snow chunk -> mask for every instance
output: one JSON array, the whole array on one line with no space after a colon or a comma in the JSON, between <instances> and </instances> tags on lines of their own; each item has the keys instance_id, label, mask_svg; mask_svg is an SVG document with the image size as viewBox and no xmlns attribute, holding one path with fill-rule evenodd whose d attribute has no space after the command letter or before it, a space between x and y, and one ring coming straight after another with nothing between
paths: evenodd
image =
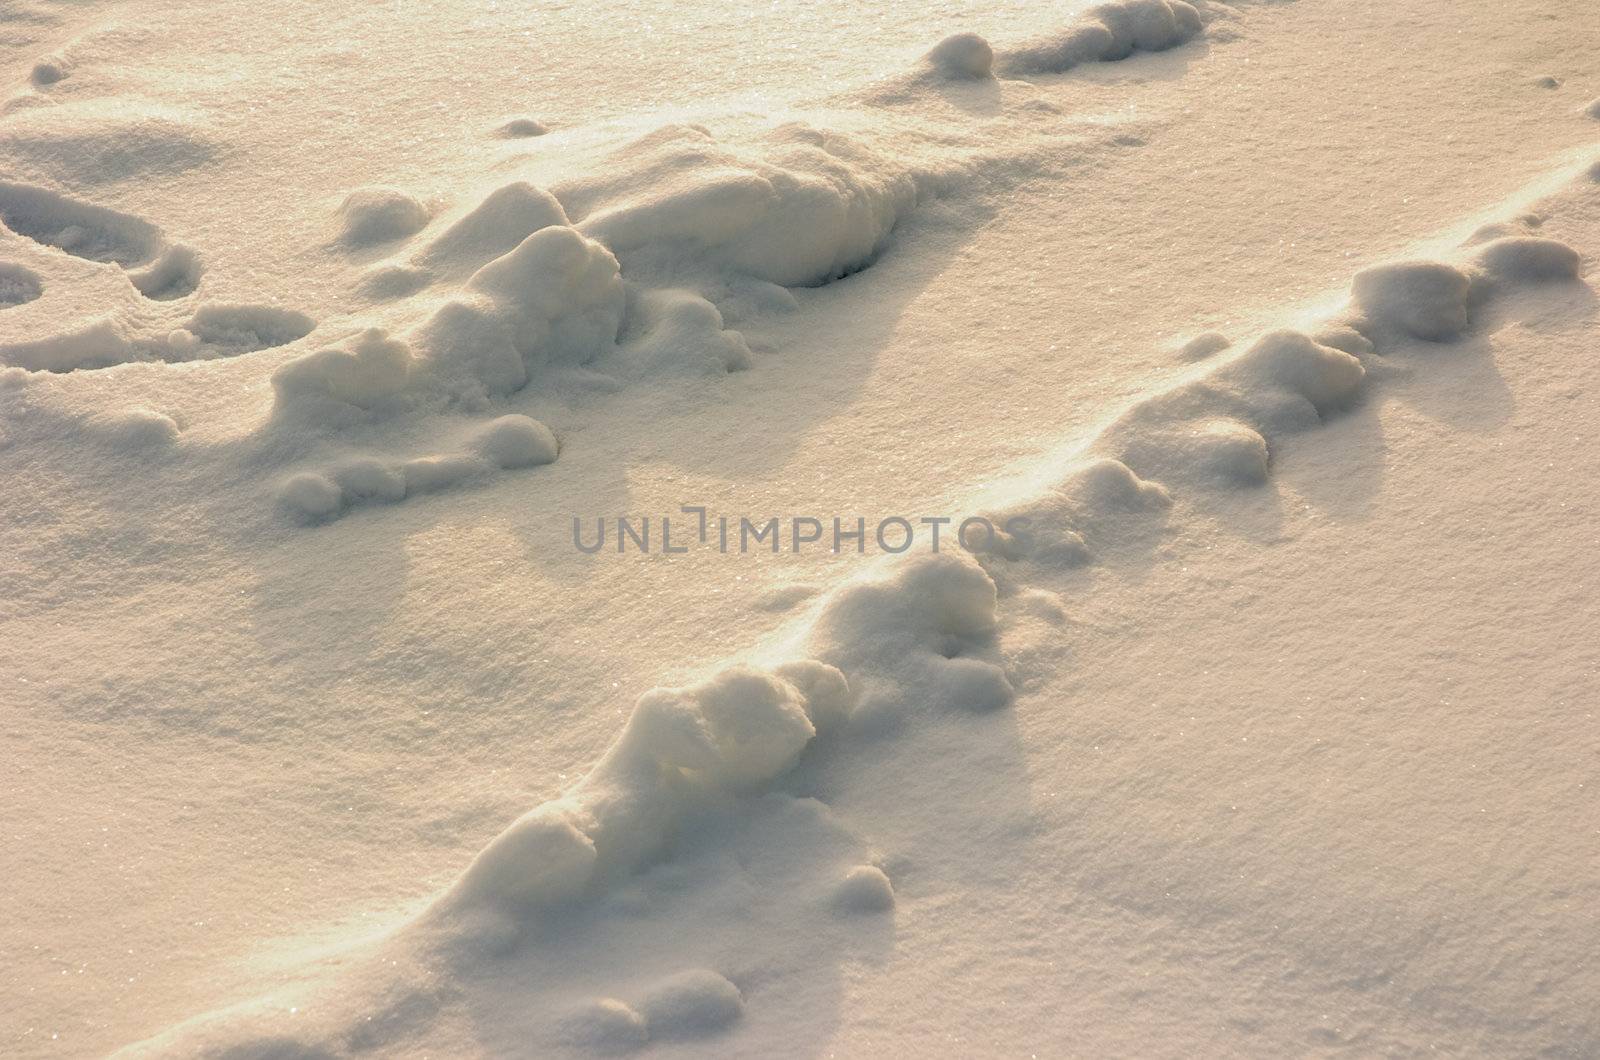
<instances>
[{"instance_id":1,"label":"snow chunk","mask_svg":"<svg viewBox=\"0 0 1600 1060\"><path fill-rule=\"evenodd\" d=\"M946 38L929 51L925 59L942 75L949 78L967 78L971 79L992 77L994 51L986 39L974 33L966 32L955 34Z\"/></svg>"},{"instance_id":2,"label":"snow chunk","mask_svg":"<svg viewBox=\"0 0 1600 1060\"><path fill-rule=\"evenodd\" d=\"M509 120L495 130L495 136L504 139L530 138L546 135L549 131L547 127L538 121L523 117Z\"/></svg>"},{"instance_id":3,"label":"snow chunk","mask_svg":"<svg viewBox=\"0 0 1600 1060\"><path fill-rule=\"evenodd\" d=\"M483 266L468 280L466 296L443 306L416 335L432 363L446 376L472 380L488 394L505 394L524 386L532 373L552 364L582 365L615 343L623 314L624 290L616 259L605 248L563 225L537 230L509 252Z\"/></svg>"},{"instance_id":4,"label":"snow chunk","mask_svg":"<svg viewBox=\"0 0 1600 1060\"><path fill-rule=\"evenodd\" d=\"M1065 489L1084 506L1098 510L1141 511L1168 507L1172 503L1169 494L1160 484L1141 479L1125 464L1115 459L1103 458L1091 462L1073 475Z\"/></svg>"},{"instance_id":5,"label":"snow chunk","mask_svg":"<svg viewBox=\"0 0 1600 1060\"><path fill-rule=\"evenodd\" d=\"M339 486L326 475L312 472L302 472L292 476L285 481L278 491L279 502L294 515L304 522L316 522L337 514L343 506L343 493Z\"/></svg>"},{"instance_id":6,"label":"snow chunk","mask_svg":"<svg viewBox=\"0 0 1600 1060\"><path fill-rule=\"evenodd\" d=\"M515 346L510 326L502 314L485 302L459 299L445 304L412 335L418 346L425 352L429 364L448 380L470 381L471 388L492 395L509 394L523 387L528 381L527 366Z\"/></svg>"},{"instance_id":7,"label":"snow chunk","mask_svg":"<svg viewBox=\"0 0 1600 1060\"><path fill-rule=\"evenodd\" d=\"M447 454L414 458L402 463L398 468L404 480L407 496L439 491L480 475L487 470L487 465L474 454Z\"/></svg>"},{"instance_id":8,"label":"snow chunk","mask_svg":"<svg viewBox=\"0 0 1600 1060\"><path fill-rule=\"evenodd\" d=\"M503 469L523 468L551 463L556 459L558 452L557 439L547 426L526 416L513 414L499 417L479 432L474 444L474 449L494 466Z\"/></svg>"},{"instance_id":9,"label":"snow chunk","mask_svg":"<svg viewBox=\"0 0 1600 1060\"><path fill-rule=\"evenodd\" d=\"M420 256L420 264L446 271L466 271L510 251L542 228L568 224L568 218L559 202L547 192L525 182L514 182L491 192L476 206L453 222Z\"/></svg>"},{"instance_id":10,"label":"snow chunk","mask_svg":"<svg viewBox=\"0 0 1600 1060\"><path fill-rule=\"evenodd\" d=\"M722 144L700 126L671 126L618 151L602 174L557 189L563 199L586 213L579 228L619 254L633 254L650 263L660 256L697 259L704 264L788 286L819 285L863 266L877 253L897 220L915 205L919 191L909 171L851 138L796 122L777 127L750 147Z\"/></svg>"},{"instance_id":11,"label":"snow chunk","mask_svg":"<svg viewBox=\"0 0 1600 1060\"><path fill-rule=\"evenodd\" d=\"M30 72L30 80L35 86L47 87L58 83L67 77L70 69L69 64L61 57L52 57L37 61Z\"/></svg>"},{"instance_id":12,"label":"snow chunk","mask_svg":"<svg viewBox=\"0 0 1600 1060\"><path fill-rule=\"evenodd\" d=\"M678 973L661 982L645 998L642 1007L649 1033L652 1037L665 1038L698 1037L721 1030L739 1019L743 1012L743 996L734 984L716 972L704 969L695 969Z\"/></svg>"},{"instance_id":13,"label":"snow chunk","mask_svg":"<svg viewBox=\"0 0 1600 1060\"><path fill-rule=\"evenodd\" d=\"M486 264L468 280L468 288L487 294L503 312L512 326L515 346L526 357L544 360L588 360L598 348L615 340L622 313L623 293L617 261L606 249L566 226L546 227L525 238L514 250Z\"/></svg>"},{"instance_id":14,"label":"snow chunk","mask_svg":"<svg viewBox=\"0 0 1600 1060\"><path fill-rule=\"evenodd\" d=\"M411 376L413 360L410 348L403 342L390 338L382 328L370 328L345 342L344 346L317 351L285 363L271 376L278 410L313 407L330 400L364 409L375 409L404 391Z\"/></svg>"},{"instance_id":15,"label":"snow chunk","mask_svg":"<svg viewBox=\"0 0 1600 1060\"><path fill-rule=\"evenodd\" d=\"M816 731L811 716L831 721L842 715L849 695L842 674L823 663L793 662L774 674L742 666L731 667L694 686L653 689L640 697L619 740L570 795L531 811L485 847L436 908L440 914L471 916L484 909L511 912L573 897L594 879L630 873L666 841L699 790L736 792L762 785L790 767Z\"/></svg>"},{"instance_id":16,"label":"snow chunk","mask_svg":"<svg viewBox=\"0 0 1600 1060\"><path fill-rule=\"evenodd\" d=\"M592 825L575 806L559 801L544 804L523 816L500 835L476 857L456 885L454 892L465 898L490 901L496 905L518 907L546 904L575 897L589 882L597 861L596 845L579 823Z\"/></svg>"},{"instance_id":17,"label":"snow chunk","mask_svg":"<svg viewBox=\"0 0 1600 1060\"><path fill-rule=\"evenodd\" d=\"M1092 8L1084 19L1060 34L1023 46L1003 56L1000 65L1003 73L1020 76L1060 73L1086 62L1117 61L1137 51L1162 51L1185 43L1201 33L1202 25L1198 10L1183 0L1119 0Z\"/></svg>"},{"instance_id":18,"label":"snow chunk","mask_svg":"<svg viewBox=\"0 0 1600 1060\"><path fill-rule=\"evenodd\" d=\"M834 889L833 899L835 907L843 912L856 914L884 912L894 907L895 897L892 885L886 874L879 868L869 865L862 865L851 869Z\"/></svg>"},{"instance_id":19,"label":"snow chunk","mask_svg":"<svg viewBox=\"0 0 1600 1060\"><path fill-rule=\"evenodd\" d=\"M379 266L370 271L360 282L357 289L363 296L377 300L388 300L405 297L422 289L432 282L433 274L427 269L415 266L387 264Z\"/></svg>"},{"instance_id":20,"label":"snow chunk","mask_svg":"<svg viewBox=\"0 0 1600 1060\"><path fill-rule=\"evenodd\" d=\"M1360 390L1366 372L1360 361L1348 353L1318 344L1305 334L1290 330L1278 330L1263 336L1244 353L1220 370L1219 378L1241 385L1247 392L1252 389L1273 388L1289 392L1309 402L1320 416L1344 407Z\"/></svg>"},{"instance_id":21,"label":"snow chunk","mask_svg":"<svg viewBox=\"0 0 1600 1060\"><path fill-rule=\"evenodd\" d=\"M375 458L358 458L337 466L331 475L338 485L344 499L353 502L394 502L403 499L406 494L406 482L404 474L398 469L384 464Z\"/></svg>"},{"instance_id":22,"label":"snow chunk","mask_svg":"<svg viewBox=\"0 0 1600 1060\"><path fill-rule=\"evenodd\" d=\"M1479 252L1478 260L1488 274L1499 279L1516 282L1563 281L1579 279L1581 259L1578 252L1566 244L1552 239L1529 236L1507 236L1485 244Z\"/></svg>"},{"instance_id":23,"label":"snow chunk","mask_svg":"<svg viewBox=\"0 0 1600 1060\"><path fill-rule=\"evenodd\" d=\"M564 1036L568 1042L578 1047L604 1053L620 1053L641 1047L648 1041L648 1031L644 1017L622 1001L611 998L602 998L590 1002L578 1008L563 1021Z\"/></svg>"},{"instance_id":24,"label":"snow chunk","mask_svg":"<svg viewBox=\"0 0 1600 1060\"><path fill-rule=\"evenodd\" d=\"M628 316L630 324L643 332L623 343L623 355L641 368L652 371L686 371L696 374L719 374L749 368L753 355L740 332L725 329L722 315L712 303L691 291L676 289L659 289L634 292Z\"/></svg>"},{"instance_id":25,"label":"snow chunk","mask_svg":"<svg viewBox=\"0 0 1600 1060\"><path fill-rule=\"evenodd\" d=\"M828 731L847 719L852 703L852 695L844 675L836 668L809 658L784 664L776 668L775 674L791 684L800 692L805 712L818 734Z\"/></svg>"},{"instance_id":26,"label":"snow chunk","mask_svg":"<svg viewBox=\"0 0 1600 1060\"><path fill-rule=\"evenodd\" d=\"M939 662L989 638L996 628L996 586L987 573L965 554L944 552L921 556L903 565L888 579L855 583L838 591L822 611L814 633L824 657L848 669L871 662L891 669L937 656Z\"/></svg>"},{"instance_id":27,"label":"snow chunk","mask_svg":"<svg viewBox=\"0 0 1600 1060\"><path fill-rule=\"evenodd\" d=\"M1268 480L1269 452L1266 440L1260 433L1237 421L1217 420L1202 425L1195 430L1179 455L1194 466L1201 474L1223 482L1258 487Z\"/></svg>"},{"instance_id":28,"label":"snow chunk","mask_svg":"<svg viewBox=\"0 0 1600 1060\"><path fill-rule=\"evenodd\" d=\"M1468 327L1471 279L1465 272L1445 263L1430 261L1410 261L1374 266L1363 270L1354 277L1352 290L1356 307L1378 328L1429 341L1452 341Z\"/></svg>"},{"instance_id":29,"label":"snow chunk","mask_svg":"<svg viewBox=\"0 0 1600 1060\"><path fill-rule=\"evenodd\" d=\"M1189 361L1197 361L1205 359L1229 347L1232 342L1220 332L1210 331L1193 337L1178 347L1177 355L1180 360Z\"/></svg>"},{"instance_id":30,"label":"snow chunk","mask_svg":"<svg viewBox=\"0 0 1600 1060\"><path fill-rule=\"evenodd\" d=\"M350 247L362 247L397 240L414 234L426 226L430 218L430 210L413 196L394 188L378 187L360 189L350 192L339 208L338 213L341 228L339 240Z\"/></svg>"},{"instance_id":31,"label":"snow chunk","mask_svg":"<svg viewBox=\"0 0 1600 1060\"><path fill-rule=\"evenodd\" d=\"M173 443L179 437L180 427L172 417L146 408L134 408L116 412L98 413L84 422L85 430L95 438L129 450L160 448Z\"/></svg>"},{"instance_id":32,"label":"snow chunk","mask_svg":"<svg viewBox=\"0 0 1600 1060\"><path fill-rule=\"evenodd\" d=\"M685 689L654 689L640 698L634 716L641 738L664 764L712 774L720 783L738 788L758 785L787 770L816 732L805 709L805 698L794 685L777 676L735 665L703 684Z\"/></svg>"}]
</instances>

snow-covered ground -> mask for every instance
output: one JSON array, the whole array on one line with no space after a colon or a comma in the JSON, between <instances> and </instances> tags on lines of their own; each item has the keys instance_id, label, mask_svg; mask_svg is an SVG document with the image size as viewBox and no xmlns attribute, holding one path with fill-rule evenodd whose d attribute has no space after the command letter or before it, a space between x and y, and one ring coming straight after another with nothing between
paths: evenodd
<instances>
[{"instance_id":1,"label":"snow-covered ground","mask_svg":"<svg viewBox=\"0 0 1600 1060\"><path fill-rule=\"evenodd\" d=\"M912 4L374 4L0 1L0 1054L24 1056L1087 1056L1600 1055L1600 493L1600 23L1585 0L1117 0L1105 6L973 0Z\"/></svg>"}]
</instances>

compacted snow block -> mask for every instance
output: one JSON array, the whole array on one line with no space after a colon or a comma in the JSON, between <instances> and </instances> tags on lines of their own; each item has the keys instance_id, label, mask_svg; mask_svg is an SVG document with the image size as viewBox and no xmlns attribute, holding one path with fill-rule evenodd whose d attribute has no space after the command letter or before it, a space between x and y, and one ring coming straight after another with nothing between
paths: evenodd
<instances>
[{"instance_id":1,"label":"compacted snow block","mask_svg":"<svg viewBox=\"0 0 1600 1060\"><path fill-rule=\"evenodd\" d=\"M398 240L414 234L427 225L431 213L425 205L405 192L390 188L368 188L352 191L339 208L340 240L351 247L362 247Z\"/></svg>"},{"instance_id":2,"label":"compacted snow block","mask_svg":"<svg viewBox=\"0 0 1600 1060\"><path fill-rule=\"evenodd\" d=\"M1360 271L1354 279L1352 289L1355 306L1374 327L1386 331L1397 331L1406 336L1430 341L1445 342L1456 339L1468 327L1471 280L1465 272L1445 263L1430 261L1411 261L1376 266Z\"/></svg>"}]
</instances>

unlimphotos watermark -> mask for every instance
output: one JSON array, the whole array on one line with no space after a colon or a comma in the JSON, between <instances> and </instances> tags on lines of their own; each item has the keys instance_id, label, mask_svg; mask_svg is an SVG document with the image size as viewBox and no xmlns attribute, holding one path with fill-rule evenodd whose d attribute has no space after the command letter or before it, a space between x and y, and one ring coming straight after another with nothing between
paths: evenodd
<instances>
[{"instance_id":1,"label":"unlimphotos watermark","mask_svg":"<svg viewBox=\"0 0 1600 1060\"><path fill-rule=\"evenodd\" d=\"M1026 543L1028 519L1020 516L1006 518L999 526L984 516L954 517L893 515L872 520L860 515L823 517L803 515L749 517L714 514L704 505L684 505L677 515L572 516L572 545L582 553L686 554L692 551L711 551L727 555L813 551L900 554L919 548L935 553L954 545L970 552L992 552L1001 535L1020 546Z\"/></svg>"}]
</instances>

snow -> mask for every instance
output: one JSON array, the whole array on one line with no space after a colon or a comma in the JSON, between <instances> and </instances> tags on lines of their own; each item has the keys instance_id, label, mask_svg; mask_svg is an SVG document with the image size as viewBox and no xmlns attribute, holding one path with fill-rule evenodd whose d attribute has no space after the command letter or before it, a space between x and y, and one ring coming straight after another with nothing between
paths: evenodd
<instances>
[{"instance_id":1,"label":"snow","mask_svg":"<svg viewBox=\"0 0 1600 1060\"><path fill-rule=\"evenodd\" d=\"M21 1056L1141 1055L1588 1055L1598 1051L1594 707L1600 674L1594 584L1595 260L1600 251L1600 26L1564 0L1230 3L831 5L317 6L30 0L0 10L0 746L8 827L0 857L0 1051Z\"/></svg>"}]
</instances>

